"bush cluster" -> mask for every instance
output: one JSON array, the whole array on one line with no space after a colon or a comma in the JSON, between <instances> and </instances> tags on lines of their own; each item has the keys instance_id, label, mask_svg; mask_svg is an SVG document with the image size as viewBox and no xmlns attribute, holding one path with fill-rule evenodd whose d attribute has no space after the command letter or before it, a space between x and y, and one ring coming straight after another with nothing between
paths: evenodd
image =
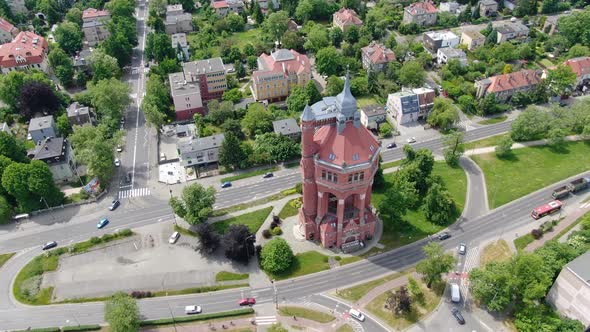
<instances>
[{"instance_id":1,"label":"bush cluster","mask_svg":"<svg viewBox=\"0 0 590 332\"><path fill-rule=\"evenodd\" d=\"M150 291L132 291L130 294L130 296L136 299L148 298L153 296L153 293Z\"/></svg>"},{"instance_id":2,"label":"bush cluster","mask_svg":"<svg viewBox=\"0 0 590 332\"><path fill-rule=\"evenodd\" d=\"M531 231L531 235L536 239L540 239L542 237L543 233L544 232L540 229L534 229Z\"/></svg>"}]
</instances>

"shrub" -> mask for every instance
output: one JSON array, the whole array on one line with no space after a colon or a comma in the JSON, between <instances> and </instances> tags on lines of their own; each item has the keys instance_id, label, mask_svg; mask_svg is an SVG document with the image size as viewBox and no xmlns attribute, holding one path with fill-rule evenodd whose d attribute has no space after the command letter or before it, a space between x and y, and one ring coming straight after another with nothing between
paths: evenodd
<instances>
[{"instance_id":1,"label":"shrub","mask_svg":"<svg viewBox=\"0 0 590 332\"><path fill-rule=\"evenodd\" d=\"M268 272L277 274L285 271L290 268L294 258L293 253L288 243L283 238L275 238L267 243L262 249L260 257L260 264L263 269Z\"/></svg>"},{"instance_id":2,"label":"shrub","mask_svg":"<svg viewBox=\"0 0 590 332\"><path fill-rule=\"evenodd\" d=\"M542 237L543 233L540 229L534 229L531 231L531 235L536 239L538 239Z\"/></svg>"},{"instance_id":3,"label":"shrub","mask_svg":"<svg viewBox=\"0 0 590 332\"><path fill-rule=\"evenodd\" d=\"M100 330L101 328L101 326L97 324L95 325L85 325L75 326L63 327L62 330L63 332L67 332L88 331L93 331Z\"/></svg>"},{"instance_id":4,"label":"shrub","mask_svg":"<svg viewBox=\"0 0 590 332\"><path fill-rule=\"evenodd\" d=\"M282 234L282 229L278 226L273 228L272 229L271 231L272 235L273 235L277 236Z\"/></svg>"},{"instance_id":5,"label":"shrub","mask_svg":"<svg viewBox=\"0 0 590 332\"><path fill-rule=\"evenodd\" d=\"M262 236L266 239L268 239L272 237L272 234L270 230L269 229L265 229L264 231L263 229Z\"/></svg>"},{"instance_id":6,"label":"shrub","mask_svg":"<svg viewBox=\"0 0 590 332\"><path fill-rule=\"evenodd\" d=\"M271 229L271 230L277 227L278 225L278 223L277 223L273 221L274 222L271 222L269 229Z\"/></svg>"},{"instance_id":7,"label":"shrub","mask_svg":"<svg viewBox=\"0 0 590 332\"><path fill-rule=\"evenodd\" d=\"M45 328L31 329L16 331L15 332L53 332L59 332L61 331L59 327L48 327L50 328Z\"/></svg>"},{"instance_id":8,"label":"shrub","mask_svg":"<svg viewBox=\"0 0 590 332\"><path fill-rule=\"evenodd\" d=\"M128 228L126 229L122 229L124 230L119 231L120 236L125 237L131 236L133 233L130 228L129 230Z\"/></svg>"},{"instance_id":9,"label":"shrub","mask_svg":"<svg viewBox=\"0 0 590 332\"><path fill-rule=\"evenodd\" d=\"M101 243L102 240L98 237L91 237L90 240L91 243L96 245L97 244Z\"/></svg>"},{"instance_id":10,"label":"shrub","mask_svg":"<svg viewBox=\"0 0 590 332\"><path fill-rule=\"evenodd\" d=\"M136 299L139 299L151 297L154 295L149 291L132 291L130 294L130 296Z\"/></svg>"},{"instance_id":11,"label":"shrub","mask_svg":"<svg viewBox=\"0 0 590 332\"><path fill-rule=\"evenodd\" d=\"M273 216L273 222L277 224L280 224L281 222L280 218L278 217L280 216L274 215Z\"/></svg>"},{"instance_id":12,"label":"shrub","mask_svg":"<svg viewBox=\"0 0 590 332\"><path fill-rule=\"evenodd\" d=\"M295 185L295 189L298 194L302 194L302 183L298 183Z\"/></svg>"}]
</instances>

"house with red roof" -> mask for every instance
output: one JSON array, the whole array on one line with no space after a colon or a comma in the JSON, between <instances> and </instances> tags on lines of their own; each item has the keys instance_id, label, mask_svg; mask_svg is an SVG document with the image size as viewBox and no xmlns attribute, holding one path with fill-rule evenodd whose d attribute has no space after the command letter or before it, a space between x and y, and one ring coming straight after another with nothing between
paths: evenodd
<instances>
[{"instance_id":1,"label":"house with red roof","mask_svg":"<svg viewBox=\"0 0 590 332\"><path fill-rule=\"evenodd\" d=\"M351 26L356 26L360 28L363 22L362 21L354 10L345 8L341 8L340 10L333 14L333 25L339 28L344 31Z\"/></svg>"},{"instance_id":2,"label":"house with red roof","mask_svg":"<svg viewBox=\"0 0 590 332\"><path fill-rule=\"evenodd\" d=\"M262 100L277 101L285 99L295 86L305 86L311 79L311 65L307 56L294 50L279 49L268 55L264 53L257 59L258 69L252 73L252 79L251 90L254 97L257 101Z\"/></svg>"},{"instance_id":3,"label":"house with red roof","mask_svg":"<svg viewBox=\"0 0 590 332\"><path fill-rule=\"evenodd\" d=\"M425 1L417 2L410 5L404 8L403 24L409 24L414 23L420 26L428 26L436 24L438 11L434 5L430 0Z\"/></svg>"},{"instance_id":4,"label":"house with red roof","mask_svg":"<svg viewBox=\"0 0 590 332\"><path fill-rule=\"evenodd\" d=\"M19 31L19 30L10 23L3 18L0 17L0 44L3 43L7 43L13 40L14 36L15 38Z\"/></svg>"},{"instance_id":5,"label":"house with red roof","mask_svg":"<svg viewBox=\"0 0 590 332\"><path fill-rule=\"evenodd\" d=\"M476 98L483 98L489 94L494 94L497 100L502 101L508 101L515 93L526 93L535 89L542 81L542 72L527 69L507 74L497 75L481 80L475 82L476 92Z\"/></svg>"},{"instance_id":6,"label":"house with red roof","mask_svg":"<svg viewBox=\"0 0 590 332\"><path fill-rule=\"evenodd\" d=\"M382 43L378 43L373 40L369 45L361 49L362 59L362 63L363 67L367 70L372 70L377 72L386 69L388 63L396 60L395 53L390 49L385 47Z\"/></svg>"},{"instance_id":7,"label":"house with red roof","mask_svg":"<svg viewBox=\"0 0 590 332\"><path fill-rule=\"evenodd\" d=\"M83 11L82 19L83 23L82 26L82 30L84 34L84 38L85 42L88 46L94 46L100 42L106 39L111 35L107 27L107 24L110 19L110 15L109 11L105 10L100 10L93 8L89 8Z\"/></svg>"},{"instance_id":8,"label":"house with red roof","mask_svg":"<svg viewBox=\"0 0 590 332\"><path fill-rule=\"evenodd\" d=\"M240 0L221 0L219 1L212 1L211 6L214 10L220 17L224 17L231 13L239 14L244 11L244 2Z\"/></svg>"},{"instance_id":9,"label":"house with red roof","mask_svg":"<svg viewBox=\"0 0 590 332\"><path fill-rule=\"evenodd\" d=\"M580 57L574 58L568 60L563 64L571 68L574 73L575 73L577 78L576 85L577 86L581 84L585 81L590 79L590 57Z\"/></svg>"},{"instance_id":10,"label":"house with red roof","mask_svg":"<svg viewBox=\"0 0 590 332\"><path fill-rule=\"evenodd\" d=\"M5 74L14 70L19 70L38 69L46 72L48 67L47 55L48 51L48 43L43 37L39 36L32 32L28 31L21 31L11 42L0 45L0 70Z\"/></svg>"}]
</instances>

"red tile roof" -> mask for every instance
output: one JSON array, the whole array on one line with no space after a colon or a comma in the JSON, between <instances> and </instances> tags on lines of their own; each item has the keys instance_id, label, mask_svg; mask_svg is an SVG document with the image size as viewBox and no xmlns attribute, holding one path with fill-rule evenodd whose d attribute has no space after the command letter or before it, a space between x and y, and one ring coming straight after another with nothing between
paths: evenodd
<instances>
[{"instance_id":1,"label":"red tile roof","mask_svg":"<svg viewBox=\"0 0 590 332\"><path fill-rule=\"evenodd\" d=\"M28 31L22 31L14 38L12 42L0 45L0 67L9 68L33 64L38 64L42 63L46 55L48 47L48 44L44 38ZM17 65L17 58L20 58Z\"/></svg>"},{"instance_id":2,"label":"red tile roof","mask_svg":"<svg viewBox=\"0 0 590 332\"><path fill-rule=\"evenodd\" d=\"M11 23L7 21L3 18L0 17L0 29L2 30L10 33L14 28L14 27Z\"/></svg>"},{"instance_id":3,"label":"red tile roof","mask_svg":"<svg viewBox=\"0 0 590 332\"><path fill-rule=\"evenodd\" d=\"M107 16L109 15L109 11L105 10L100 10L92 8L89 8L85 10L84 9L82 18L85 19L98 17Z\"/></svg>"},{"instance_id":4,"label":"red tile roof","mask_svg":"<svg viewBox=\"0 0 590 332\"><path fill-rule=\"evenodd\" d=\"M341 8L340 10L335 13L334 14L334 15L343 26L350 25L362 25L362 21L358 16L354 10L345 8Z\"/></svg>"},{"instance_id":5,"label":"red tile roof","mask_svg":"<svg viewBox=\"0 0 590 332\"><path fill-rule=\"evenodd\" d=\"M590 75L590 57L580 57L576 58L570 59L564 63L565 65L570 67L577 77L581 77L583 76Z\"/></svg>"},{"instance_id":6,"label":"red tile roof","mask_svg":"<svg viewBox=\"0 0 590 332\"><path fill-rule=\"evenodd\" d=\"M325 125L319 128L314 135L314 141L319 147L319 159L326 162L342 166L343 164L352 165L368 162L377 151L379 144L377 140L369 130L363 126L354 127L353 122L349 121L346 125L341 134L338 133L337 126L333 125Z\"/></svg>"},{"instance_id":7,"label":"red tile roof","mask_svg":"<svg viewBox=\"0 0 590 332\"><path fill-rule=\"evenodd\" d=\"M263 68L261 68L253 73L253 77L254 79L274 73L282 73L286 76L290 73L295 73L298 75L304 72L311 73L311 67L310 62L307 56L299 53L294 50L279 49L281 50L276 51L270 55L263 53L259 58L264 64ZM278 59L274 59L276 55ZM280 57L284 55L284 59Z\"/></svg>"},{"instance_id":8,"label":"red tile roof","mask_svg":"<svg viewBox=\"0 0 590 332\"><path fill-rule=\"evenodd\" d=\"M412 15L430 14L437 13L437 10L433 3L429 1L425 1L423 2L417 2L410 5L410 6L406 7L406 11L407 11Z\"/></svg>"},{"instance_id":9,"label":"red tile roof","mask_svg":"<svg viewBox=\"0 0 590 332\"><path fill-rule=\"evenodd\" d=\"M391 50L387 48L382 44L374 43L376 42L370 42L372 43L362 49L363 54L366 54L370 60L371 64L379 64L391 62L396 60L395 53Z\"/></svg>"},{"instance_id":10,"label":"red tile roof","mask_svg":"<svg viewBox=\"0 0 590 332\"><path fill-rule=\"evenodd\" d=\"M213 3L213 7L216 9L227 8L229 7L226 1L214 1Z\"/></svg>"},{"instance_id":11,"label":"red tile roof","mask_svg":"<svg viewBox=\"0 0 590 332\"><path fill-rule=\"evenodd\" d=\"M491 82L490 86L488 87L487 91L491 93L499 92L521 88L536 85L541 82L541 75L534 70L522 70L517 72L506 74L494 76L489 78Z\"/></svg>"}]
</instances>

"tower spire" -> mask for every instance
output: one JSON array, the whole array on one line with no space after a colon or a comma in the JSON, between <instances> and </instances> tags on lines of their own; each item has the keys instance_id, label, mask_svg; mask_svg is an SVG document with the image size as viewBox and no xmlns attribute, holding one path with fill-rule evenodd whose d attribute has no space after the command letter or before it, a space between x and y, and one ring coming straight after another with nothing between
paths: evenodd
<instances>
[{"instance_id":1,"label":"tower spire","mask_svg":"<svg viewBox=\"0 0 590 332\"><path fill-rule=\"evenodd\" d=\"M352 94L350 90L350 82L349 69L349 65L347 65L346 73L345 78L344 86L343 91L344 94L347 94L352 96Z\"/></svg>"},{"instance_id":2,"label":"tower spire","mask_svg":"<svg viewBox=\"0 0 590 332\"><path fill-rule=\"evenodd\" d=\"M312 110L307 102L303 112L301 116L301 120L304 121L314 121L315 119L315 115Z\"/></svg>"}]
</instances>

